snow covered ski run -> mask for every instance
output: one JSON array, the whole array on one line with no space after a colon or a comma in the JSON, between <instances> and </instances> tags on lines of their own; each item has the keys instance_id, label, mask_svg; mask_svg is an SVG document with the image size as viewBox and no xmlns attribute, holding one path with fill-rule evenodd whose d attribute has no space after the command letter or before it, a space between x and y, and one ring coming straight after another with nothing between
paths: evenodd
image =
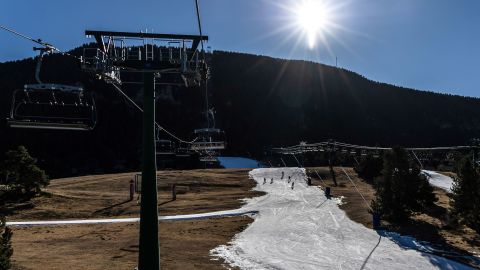
<instances>
[{"instance_id":1,"label":"snow covered ski run","mask_svg":"<svg viewBox=\"0 0 480 270\"><path fill-rule=\"evenodd\" d=\"M251 170L250 175L257 183L255 190L262 191L267 195L246 200L247 204L241 210L246 211L257 210L258 214L254 216L254 222L244 231L236 235L228 245L221 245L210 251L212 255L224 259L233 267L256 270L265 269L388 269L392 270L419 269L472 269L467 266L435 255L401 247L395 239L391 238L384 232L376 232L350 220L338 206L339 200L328 200L320 188L306 185L305 169L297 168L267 168ZM290 176L296 187L292 189L287 177ZM269 180L273 178L273 182L267 181L264 185L264 179Z\"/></svg>"}]
</instances>

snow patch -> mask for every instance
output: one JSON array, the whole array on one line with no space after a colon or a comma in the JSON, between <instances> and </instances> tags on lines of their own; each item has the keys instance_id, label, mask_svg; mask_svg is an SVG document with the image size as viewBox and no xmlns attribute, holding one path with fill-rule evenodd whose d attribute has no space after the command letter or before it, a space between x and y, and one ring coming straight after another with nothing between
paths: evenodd
<instances>
[{"instance_id":1,"label":"snow patch","mask_svg":"<svg viewBox=\"0 0 480 270\"><path fill-rule=\"evenodd\" d=\"M340 206L344 204L346 204L346 202L342 201L346 198L343 196L339 196L341 197L333 197L330 199L336 203L336 204Z\"/></svg>"},{"instance_id":2,"label":"snow patch","mask_svg":"<svg viewBox=\"0 0 480 270\"><path fill-rule=\"evenodd\" d=\"M255 160L241 157L218 157L219 162L220 160L220 165L228 169L241 169L245 168L249 169L258 168L259 166L259 162Z\"/></svg>"},{"instance_id":3,"label":"snow patch","mask_svg":"<svg viewBox=\"0 0 480 270\"><path fill-rule=\"evenodd\" d=\"M453 180L452 178L436 172L427 170L422 170L422 173L426 176L429 181L430 184L445 190L450 193L451 191L452 193Z\"/></svg>"}]
</instances>

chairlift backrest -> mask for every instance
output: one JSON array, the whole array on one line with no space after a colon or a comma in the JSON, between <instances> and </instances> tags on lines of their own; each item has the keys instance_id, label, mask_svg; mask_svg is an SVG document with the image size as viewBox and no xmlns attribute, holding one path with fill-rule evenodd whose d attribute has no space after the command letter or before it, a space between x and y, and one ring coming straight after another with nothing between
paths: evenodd
<instances>
[{"instance_id":1,"label":"chairlift backrest","mask_svg":"<svg viewBox=\"0 0 480 270\"><path fill-rule=\"evenodd\" d=\"M96 110L94 101L92 95L86 95L82 87L56 84L31 84L25 86L24 90L16 90L13 95L10 116L7 120L10 127L19 128L51 129L62 130L92 130L96 123Z\"/></svg>"},{"instance_id":2,"label":"chairlift backrest","mask_svg":"<svg viewBox=\"0 0 480 270\"><path fill-rule=\"evenodd\" d=\"M160 140L160 139L156 141L156 151L157 155L164 155L168 154L171 155L175 154L175 145L172 141L168 140Z\"/></svg>"},{"instance_id":3,"label":"chairlift backrest","mask_svg":"<svg viewBox=\"0 0 480 270\"><path fill-rule=\"evenodd\" d=\"M199 159L200 161L205 162L218 162L218 158L215 156L200 156Z\"/></svg>"}]
</instances>

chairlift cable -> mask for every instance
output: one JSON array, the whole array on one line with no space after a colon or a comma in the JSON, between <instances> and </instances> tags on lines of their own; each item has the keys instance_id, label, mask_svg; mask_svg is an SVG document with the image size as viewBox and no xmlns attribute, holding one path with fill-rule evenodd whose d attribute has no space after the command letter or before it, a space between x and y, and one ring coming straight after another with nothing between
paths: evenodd
<instances>
[{"instance_id":1,"label":"chairlift cable","mask_svg":"<svg viewBox=\"0 0 480 270\"><path fill-rule=\"evenodd\" d=\"M62 52L61 51L50 44L46 43L41 41L41 39L35 39L20 33L12 29L6 27L2 25L0 25L0 28L11 33L23 38L31 41L38 44L50 49L54 50L58 52Z\"/></svg>"},{"instance_id":2,"label":"chairlift cable","mask_svg":"<svg viewBox=\"0 0 480 270\"><path fill-rule=\"evenodd\" d=\"M74 58L81 61L83 60L81 58L71 54L67 52L65 52L57 48L51 44L44 42L40 39L35 39L33 38L18 32L3 25L0 25L0 29L2 29L13 34L42 46L49 50L54 51L63 55L66 55Z\"/></svg>"},{"instance_id":3,"label":"chairlift cable","mask_svg":"<svg viewBox=\"0 0 480 270\"><path fill-rule=\"evenodd\" d=\"M206 62L206 55L204 47L203 34L202 30L201 17L199 7L199 1L195 0L196 10L197 20L199 32L200 40L203 61ZM205 78L205 83L204 81L205 87L205 114L208 128L210 128L209 114L208 89L208 78Z\"/></svg>"},{"instance_id":4,"label":"chairlift cable","mask_svg":"<svg viewBox=\"0 0 480 270\"><path fill-rule=\"evenodd\" d=\"M198 139L196 138L189 142L181 139L161 126L155 121L155 124L159 130L163 131L164 132L171 137L182 143L191 144L192 144ZM122 95L133 105L141 112L143 113L143 109L134 101L124 92L123 92L121 88L115 84L112 84L121 95Z\"/></svg>"},{"instance_id":5,"label":"chairlift cable","mask_svg":"<svg viewBox=\"0 0 480 270\"><path fill-rule=\"evenodd\" d=\"M325 186L326 188L327 184L326 183L315 168L312 168L312 169L315 173L317 176Z\"/></svg>"},{"instance_id":6,"label":"chairlift cable","mask_svg":"<svg viewBox=\"0 0 480 270\"><path fill-rule=\"evenodd\" d=\"M372 208L367 202L365 198L361 192L359 190L356 185L350 177L346 171L343 167L344 166L340 166L340 167L344 173L353 185L356 191L359 193L363 200L365 204L369 209L370 211L374 212Z\"/></svg>"},{"instance_id":7,"label":"chairlift cable","mask_svg":"<svg viewBox=\"0 0 480 270\"><path fill-rule=\"evenodd\" d=\"M423 169L423 165L422 163L416 154L412 149L411 152L416 160L419 164L420 165L420 169Z\"/></svg>"},{"instance_id":8,"label":"chairlift cable","mask_svg":"<svg viewBox=\"0 0 480 270\"><path fill-rule=\"evenodd\" d=\"M195 0L196 8L197 21L199 30L200 40L201 47L202 51L202 55L205 61L206 58L205 55L204 45L202 29L201 22L201 18L199 8L199 4L198 0Z\"/></svg>"}]
</instances>

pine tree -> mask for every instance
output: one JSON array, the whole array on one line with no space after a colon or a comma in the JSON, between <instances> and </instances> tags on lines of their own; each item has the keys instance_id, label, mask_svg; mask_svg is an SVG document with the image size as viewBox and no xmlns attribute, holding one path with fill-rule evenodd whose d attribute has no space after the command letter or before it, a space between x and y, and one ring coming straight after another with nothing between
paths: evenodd
<instances>
[{"instance_id":1,"label":"pine tree","mask_svg":"<svg viewBox=\"0 0 480 270\"><path fill-rule=\"evenodd\" d=\"M13 254L13 249L11 243L12 231L7 227L6 226L5 217L0 218L0 270L5 270L10 269L11 266L10 259Z\"/></svg>"},{"instance_id":2,"label":"pine tree","mask_svg":"<svg viewBox=\"0 0 480 270\"><path fill-rule=\"evenodd\" d=\"M415 186L417 187L416 194L416 200L418 208L415 210L420 211L425 207L428 206L431 206L438 200L435 195L433 186L431 185L430 184L427 178L424 174L421 174L419 168L418 170L418 174L415 178L416 182Z\"/></svg>"},{"instance_id":3,"label":"pine tree","mask_svg":"<svg viewBox=\"0 0 480 270\"><path fill-rule=\"evenodd\" d=\"M478 171L474 166L469 158L466 157L460 161L457 166L457 176L454 180L451 197L452 211L453 213L459 220L468 225L478 232L480 232L480 176Z\"/></svg>"},{"instance_id":4,"label":"pine tree","mask_svg":"<svg viewBox=\"0 0 480 270\"><path fill-rule=\"evenodd\" d=\"M6 158L4 168L7 184L17 192L29 195L31 195L39 192L41 187L44 187L50 183L44 171L39 168L36 164L36 159L32 157L24 146L20 146L15 150L11 150L6 153Z\"/></svg>"},{"instance_id":5,"label":"pine tree","mask_svg":"<svg viewBox=\"0 0 480 270\"><path fill-rule=\"evenodd\" d=\"M377 188L376 198L372 203L372 208L380 213L385 218L394 222L399 222L404 221L410 217L413 212L420 211L426 206L433 204L436 199L433 193L433 189L429 184L426 178L421 176L419 167L411 166L407 152L401 148L394 148L392 151L385 154L383 167L383 179L377 182L376 188Z\"/></svg>"},{"instance_id":6,"label":"pine tree","mask_svg":"<svg viewBox=\"0 0 480 270\"><path fill-rule=\"evenodd\" d=\"M365 159L364 159L355 167L355 171L356 171L359 177L363 178L368 181L373 181L375 177L376 177L380 176L383 168L383 162L381 158L375 158L372 154L368 154Z\"/></svg>"}]
</instances>

